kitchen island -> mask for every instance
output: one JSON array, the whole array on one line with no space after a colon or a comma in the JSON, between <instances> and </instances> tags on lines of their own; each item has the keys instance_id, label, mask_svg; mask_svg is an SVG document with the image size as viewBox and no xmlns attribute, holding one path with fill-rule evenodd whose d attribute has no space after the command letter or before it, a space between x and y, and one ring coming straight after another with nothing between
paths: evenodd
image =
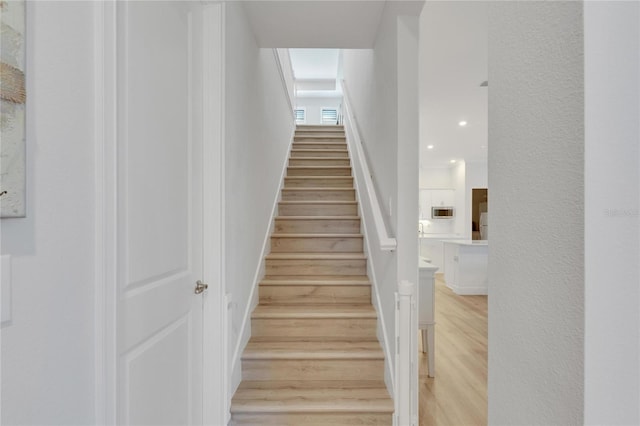
<instances>
[{"instance_id":1,"label":"kitchen island","mask_svg":"<svg viewBox=\"0 0 640 426\"><path fill-rule=\"evenodd\" d=\"M488 261L488 242L485 240L443 240L444 250L444 276L446 285L457 294L462 295L488 295L488 289L487 271Z\"/></svg>"}]
</instances>

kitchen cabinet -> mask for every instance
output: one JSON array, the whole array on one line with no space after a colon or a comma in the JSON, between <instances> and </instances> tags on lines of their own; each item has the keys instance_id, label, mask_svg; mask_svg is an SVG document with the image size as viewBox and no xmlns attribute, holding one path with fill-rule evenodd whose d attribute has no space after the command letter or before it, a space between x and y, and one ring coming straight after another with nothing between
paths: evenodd
<instances>
[{"instance_id":1,"label":"kitchen cabinet","mask_svg":"<svg viewBox=\"0 0 640 426\"><path fill-rule=\"evenodd\" d=\"M446 285L459 295L484 295L488 294L488 281L487 277L488 255L488 243L485 241L475 241L467 240L453 241L444 241L444 276Z\"/></svg>"},{"instance_id":2,"label":"kitchen cabinet","mask_svg":"<svg viewBox=\"0 0 640 426\"><path fill-rule=\"evenodd\" d=\"M454 190L445 189L439 190L431 190L431 202L432 206L440 207L441 206L455 206L455 201Z\"/></svg>"},{"instance_id":3,"label":"kitchen cabinet","mask_svg":"<svg viewBox=\"0 0 640 426\"><path fill-rule=\"evenodd\" d=\"M432 219L431 212L432 207L449 206L455 206L455 194L453 189L420 189L419 194L420 219Z\"/></svg>"}]
</instances>

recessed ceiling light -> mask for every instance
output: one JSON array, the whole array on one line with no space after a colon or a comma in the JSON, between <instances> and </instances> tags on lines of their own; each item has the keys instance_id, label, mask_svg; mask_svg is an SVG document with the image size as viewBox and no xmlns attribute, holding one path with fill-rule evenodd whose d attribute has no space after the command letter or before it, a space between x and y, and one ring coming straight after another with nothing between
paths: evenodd
<instances>
[{"instance_id":1,"label":"recessed ceiling light","mask_svg":"<svg viewBox=\"0 0 640 426\"><path fill-rule=\"evenodd\" d=\"M464 127L468 124L467 121L461 121L458 123L460 127Z\"/></svg>"},{"instance_id":2,"label":"recessed ceiling light","mask_svg":"<svg viewBox=\"0 0 640 426\"><path fill-rule=\"evenodd\" d=\"M457 162L455 161L457 160L453 159L449 161L451 162L449 163L453 164Z\"/></svg>"},{"instance_id":3,"label":"recessed ceiling light","mask_svg":"<svg viewBox=\"0 0 640 426\"><path fill-rule=\"evenodd\" d=\"M480 147L481 149L485 149L488 147L485 145L481 145Z\"/></svg>"},{"instance_id":4,"label":"recessed ceiling light","mask_svg":"<svg viewBox=\"0 0 640 426\"><path fill-rule=\"evenodd\" d=\"M434 148L434 145L427 145L427 149L431 150L432 149Z\"/></svg>"}]
</instances>

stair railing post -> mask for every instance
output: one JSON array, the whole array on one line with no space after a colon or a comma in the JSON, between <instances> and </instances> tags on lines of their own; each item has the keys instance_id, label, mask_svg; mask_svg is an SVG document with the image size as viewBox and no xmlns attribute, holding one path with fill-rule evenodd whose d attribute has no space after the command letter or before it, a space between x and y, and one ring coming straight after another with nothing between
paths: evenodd
<instances>
[{"instance_id":1,"label":"stair railing post","mask_svg":"<svg viewBox=\"0 0 640 426\"><path fill-rule=\"evenodd\" d=\"M398 285L398 290L396 294L396 347L395 374L396 378L395 401L395 425L400 426L417 426L417 337L414 325L417 319L416 304L416 285L407 281L401 281Z\"/></svg>"}]
</instances>

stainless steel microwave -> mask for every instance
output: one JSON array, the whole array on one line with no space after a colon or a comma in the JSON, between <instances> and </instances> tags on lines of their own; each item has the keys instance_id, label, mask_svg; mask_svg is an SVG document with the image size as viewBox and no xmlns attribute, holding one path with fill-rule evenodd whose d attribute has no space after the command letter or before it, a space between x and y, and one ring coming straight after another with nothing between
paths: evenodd
<instances>
[{"instance_id":1,"label":"stainless steel microwave","mask_svg":"<svg viewBox=\"0 0 640 426\"><path fill-rule=\"evenodd\" d=\"M455 212L455 208L453 207L445 206L441 206L439 207L432 207L432 210L431 215L432 219L450 219L454 218Z\"/></svg>"}]
</instances>

